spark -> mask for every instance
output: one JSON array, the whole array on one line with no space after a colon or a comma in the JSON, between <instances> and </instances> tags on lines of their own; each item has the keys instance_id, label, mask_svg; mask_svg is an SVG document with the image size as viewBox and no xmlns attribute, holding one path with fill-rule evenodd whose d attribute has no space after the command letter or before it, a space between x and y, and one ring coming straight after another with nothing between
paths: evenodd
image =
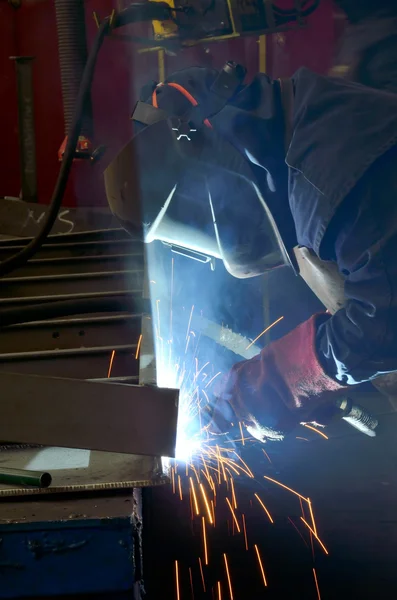
<instances>
[{"instance_id":1,"label":"spark","mask_svg":"<svg viewBox=\"0 0 397 600\"><path fill-rule=\"evenodd\" d=\"M188 463L186 463L186 473L185 473L187 477L188 475L188 470L189 466L188 468Z\"/></svg>"},{"instance_id":2,"label":"spark","mask_svg":"<svg viewBox=\"0 0 397 600\"><path fill-rule=\"evenodd\" d=\"M233 600L233 593L230 575L228 563L226 554L223 554L225 565L228 582L230 596L230 600Z\"/></svg>"},{"instance_id":3,"label":"spark","mask_svg":"<svg viewBox=\"0 0 397 600\"><path fill-rule=\"evenodd\" d=\"M240 534L241 530L240 527L232 506L229 500L230 499L226 497L226 501L230 510L231 513L234 521L236 525L237 530Z\"/></svg>"},{"instance_id":4,"label":"spark","mask_svg":"<svg viewBox=\"0 0 397 600\"><path fill-rule=\"evenodd\" d=\"M193 584L192 571L190 566L189 568L189 574L191 589L192 595L192 599L194 600L194 588Z\"/></svg>"},{"instance_id":5,"label":"spark","mask_svg":"<svg viewBox=\"0 0 397 600\"><path fill-rule=\"evenodd\" d=\"M309 440L307 438L296 436L296 440L297 439L303 440L308 442Z\"/></svg>"},{"instance_id":6,"label":"spark","mask_svg":"<svg viewBox=\"0 0 397 600\"><path fill-rule=\"evenodd\" d=\"M209 365L209 361L207 361L200 369L200 370L196 372L194 379L194 381L197 379L198 375L202 372L205 367Z\"/></svg>"},{"instance_id":7,"label":"spark","mask_svg":"<svg viewBox=\"0 0 397 600\"><path fill-rule=\"evenodd\" d=\"M291 488L267 476L264 476L264 478L286 489L300 498L306 501L307 503L307 498L306 498Z\"/></svg>"},{"instance_id":8,"label":"spark","mask_svg":"<svg viewBox=\"0 0 397 600\"><path fill-rule=\"evenodd\" d=\"M245 443L243 431L241 421L239 423L240 432L241 432L242 445L245 446Z\"/></svg>"},{"instance_id":9,"label":"spark","mask_svg":"<svg viewBox=\"0 0 397 600\"><path fill-rule=\"evenodd\" d=\"M200 487L205 504L208 516L209 521L212 525L213 524L213 520L211 512L207 498L204 487L202 483L200 483Z\"/></svg>"},{"instance_id":10,"label":"spark","mask_svg":"<svg viewBox=\"0 0 397 600\"><path fill-rule=\"evenodd\" d=\"M196 493L194 485L194 481L193 481L192 477L189 477L190 481L192 492L194 503L196 515L199 515L199 508Z\"/></svg>"},{"instance_id":11,"label":"spark","mask_svg":"<svg viewBox=\"0 0 397 600\"><path fill-rule=\"evenodd\" d=\"M215 513L214 501L212 500L211 500L212 516L213 514L214 528L216 524Z\"/></svg>"},{"instance_id":12,"label":"spark","mask_svg":"<svg viewBox=\"0 0 397 600\"><path fill-rule=\"evenodd\" d=\"M272 463L272 462L269 456L265 450L263 448L262 451L270 463Z\"/></svg>"},{"instance_id":13,"label":"spark","mask_svg":"<svg viewBox=\"0 0 397 600\"><path fill-rule=\"evenodd\" d=\"M155 284L156 284L156 281L154 280L150 280L150 283Z\"/></svg>"},{"instance_id":14,"label":"spark","mask_svg":"<svg viewBox=\"0 0 397 600\"><path fill-rule=\"evenodd\" d=\"M179 581L179 575L178 562L176 559L175 564L175 572L176 584L177 600L180 600L180 596Z\"/></svg>"},{"instance_id":15,"label":"spark","mask_svg":"<svg viewBox=\"0 0 397 600\"><path fill-rule=\"evenodd\" d=\"M245 543L246 550L248 551L248 545L247 534L246 527L245 516L246 515L242 514L243 527Z\"/></svg>"},{"instance_id":16,"label":"spark","mask_svg":"<svg viewBox=\"0 0 397 600\"><path fill-rule=\"evenodd\" d=\"M181 483L181 478L179 474L178 476L178 483L180 499L181 500L183 499Z\"/></svg>"},{"instance_id":17,"label":"spark","mask_svg":"<svg viewBox=\"0 0 397 600\"><path fill-rule=\"evenodd\" d=\"M204 553L204 557L205 565L208 565L208 554L207 541L205 523L205 519L206 518L202 517L202 525L203 535Z\"/></svg>"},{"instance_id":18,"label":"spark","mask_svg":"<svg viewBox=\"0 0 397 600\"><path fill-rule=\"evenodd\" d=\"M194 309L194 305L192 305L192 306L189 319L188 326L187 325L186 339L187 341L189 330L190 332L190 327L193 313Z\"/></svg>"},{"instance_id":19,"label":"spark","mask_svg":"<svg viewBox=\"0 0 397 600\"><path fill-rule=\"evenodd\" d=\"M202 579L203 587L203 591L206 592L206 589L204 575L201 560L200 556L198 559L199 563L200 571Z\"/></svg>"},{"instance_id":20,"label":"spark","mask_svg":"<svg viewBox=\"0 0 397 600\"><path fill-rule=\"evenodd\" d=\"M185 349L185 355L187 352L188 348L191 337L190 334L187 339L187 341Z\"/></svg>"},{"instance_id":21,"label":"spark","mask_svg":"<svg viewBox=\"0 0 397 600\"><path fill-rule=\"evenodd\" d=\"M246 351L247 350L262 336L266 333L274 326L281 321L284 317L282 316L279 318L267 327L246 347Z\"/></svg>"},{"instance_id":22,"label":"spark","mask_svg":"<svg viewBox=\"0 0 397 600\"><path fill-rule=\"evenodd\" d=\"M318 535L315 521L312 506L312 504L309 498L307 500L309 507L309 509L311 517L313 528L314 531L316 535Z\"/></svg>"},{"instance_id":23,"label":"spark","mask_svg":"<svg viewBox=\"0 0 397 600\"><path fill-rule=\"evenodd\" d=\"M193 464L191 464L191 467L193 471L195 474L197 481L198 485L200 483L199 478L198 472L197 471Z\"/></svg>"},{"instance_id":24,"label":"spark","mask_svg":"<svg viewBox=\"0 0 397 600\"><path fill-rule=\"evenodd\" d=\"M207 475L208 479L210 478L210 475L208 471L207 465L204 458L203 454L201 454L201 458Z\"/></svg>"},{"instance_id":25,"label":"spark","mask_svg":"<svg viewBox=\"0 0 397 600\"><path fill-rule=\"evenodd\" d=\"M171 467L172 481L173 494L175 494L175 471L173 467Z\"/></svg>"},{"instance_id":26,"label":"spark","mask_svg":"<svg viewBox=\"0 0 397 600\"><path fill-rule=\"evenodd\" d=\"M232 492L233 504L235 509L237 509L237 504L236 497L235 493L234 482L232 477L230 477L231 486Z\"/></svg>"},{"instance_id":27,"label":"spark","mask_svg":"<svg viewBox=\"0 0 397 600\"><path fill-rule=\"evenodd\" d=\"M267 582L262 562L259 551L258 546L255 544L254 546L257 556L259 564L261 570L262 576L264 582L264 586L267 587Z\"/></svg>"},{"instance_id":28,"label":"spark","mask_svg":"<svg viewBox=\"0 0 397 600\"><path fill-rule=\"evenodd\" d=\"M205 388L209 388L208 387L215 379L216 378L221 374L221 371L220 371L214 375L209 381L206 385Z\"/></svg>"},{"instance_id":29,"label":"spark","mask_svg":"<svg viewBox=\"0 0 397 600\"><path fill-rule=\"evenodd\" d=\"M113 365L113 363L115 355L115 350L113 350L111 354L109 365L107 378L110 378Z\"/></svg>"},{"instance_id":30,"label":"spark","mask_svg":"<svg viewBox=\"0 0 397 600\"><path fill-rule=\"evenodd\" d=\"M233 451L233 452L242 463L245 467L249 473L249 476L252 478L254 478L254 475L248 466L245 462L237 453L238 452ZM241 468L240 466L239 468Z\"/></svg>"},{"instance_id":31,"label":"spark","mask_svg":"<svg viewBox=\"0 0 397 600\"><path fill-rule=\"evenodd\" d=\"M322 600L321 599L319 588L316 572L315 568L313 568L313 572L316 588L318 599L318 600Z\"/></svg>"},{"instance_id":32,"label":"spark","mask_svg":"<svg viewBox=\"0 0 397 600\"><path fill-rule=\"evenodd\" d=\"M321 540L311 527L302 516L300 518L313 535L319 543L323 549L326 555L329 555L329 553L327 549Z\"/></svg>"},{"instance_id":33,"label":"spark","mask_svg":"<svg viewBox=\"0 0 397 600\"><path fill-rule=\"evenodd\" d=\"M271 523L273 524L274 522L269 511L268 510L256 492L255 494L254 494L257 499L266 513Z\"/></svg>"},{"instance_id":34,"label":"spark","mask_svg":"<svg viewBox=\"0 0 397 600\"><path fill-rule=\"evenodd\" d=\"M217 582L218 596L218 600L222 600L221 589L221 582L219 581Z\"/></svg>"},{"instance_id":35,"label":"spark","mask_svg":"<svg viewBox=\"0 0 397 600\"><path fill-rule=\"evenodd\" d=\"M210 404L210 402L207 394L203 388L202 392L204 395L208 404Z\"/></svg>"},{"instance_id":36,"label":"spark","mask_svg":"<svg viewBox=\"0 0 397 600\"><path fill-rule=\"evenodd\" d=\"M324 438L328 440L329 438L328 436L316 428L310 425L305 423L303 426L315 432L320 435Z\"/></svg>"},{"instance_id":37,"label":"spark","mask_svg":"<svg viewBox=\"0 0 397 600\"><path fill-rule=\"evenodd\" d=\"M295 524L289 516L288 519L298 533L305 544L308 548L310 548L309 547L306 541L299 530L296 526Z\"/></svg>"},{"instance_id":38,"label":"spark","mask_svg":"<svg viewBox=\"0 0 397 600\"><path fill-rule=\"evenodd\" d=\"M138 341L135 355L135 359L138 359L141 346L142 340L142 334L140 334Z\"/></svg>"},{"instance_id":39,"label":"spark","mask_svg":"<svg viewBox=\"0 0 397 600\"><path fill-rule=\"evenodd\" d=\"M158 299L156 300L157 318L157 333L159 338L161 338L160 327L160 313L159 309L160 299Z\"/></svg>"}]
</instances>

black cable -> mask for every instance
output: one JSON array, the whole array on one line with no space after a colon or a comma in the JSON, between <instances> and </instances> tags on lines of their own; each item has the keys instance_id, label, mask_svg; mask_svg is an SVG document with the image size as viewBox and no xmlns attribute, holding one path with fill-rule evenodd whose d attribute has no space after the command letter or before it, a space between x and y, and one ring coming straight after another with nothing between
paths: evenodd
<instances>
[{"instance_id":1,"label":"black cable","mask_svg":"<svg viewBox=\"0 0 397 600\"><path fill-rule=\"evenodd\" d=\"M106 20L100 25L92 47L90 51L84 71L79 92L77 99L75 113L71 125L61 166L46 218L42 228L35 238L20 251L14 255L0 263L0 278L26 263L26 261L34 255L41 246L50 232L58 214L63 199L74 157L79 135L81 128L82 117L85 105L90 89L98 53L105 37L109 30L109 20Z\"/></svg>"},{"instance_id":2,"label":"black cable","mask_svg":"<svg viewBox=\"0 0 397 600\"><path fill-rule=\"evenodd\" d=\"M18 324L45 320L75 315L81 315L97 313L120 312L125 312L137 314L150 313L150 301L140 298L135 298L129 295L117 296L109 297L91 297L80 299L61 301L50 301L38 304L30 304L27 306L5 309L0 311L0 328Z\"/></svg>"}]
</instances>

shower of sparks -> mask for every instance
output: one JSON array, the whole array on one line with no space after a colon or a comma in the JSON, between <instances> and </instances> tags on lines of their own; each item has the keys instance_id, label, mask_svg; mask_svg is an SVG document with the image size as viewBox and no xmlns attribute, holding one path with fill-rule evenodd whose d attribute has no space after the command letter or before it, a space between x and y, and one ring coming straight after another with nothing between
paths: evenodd
<instances>
[{"instance_id":1,"label":"shower of sparks","mask_svg":"<svg viewBox=\"0 0 397 600\"><path fill-rule=\"evenodd\" d=\"M220 371L214 375L209 381L206 385L205 388L208 388L209 386L215 379L216 378L221 374L221 371Z\"/></svg>"},{"instance_id":2,"label":"shower of sparks","mask_svg":"<svg viewBox=\"0 0 397 600\"><path fill-rule=\"evenodd\" d=\"M241 420L239 423L240 432L241 432L242 445L245 446L245 441L242 427Z\"/></svg>"},{"instance_id":3,"label":"shower of sparks","mask_svg":"<svg viewBox=\"0 0 397 600\"><path fill-rule=\"evenodd\" d=\"M327 549L321 540L311 527L302 516L300 518L313 535L320 545L324 551L326 555L329 555L329 553Z\"/></svg>"},{"instance_id":4,"label":"shower of sparks","mask_svg":"<svg viewBox=\"0 0 397 600\"><path fill-rule=\"evenodd\" d=\"M202 483L200 483L200 487L201 491L203 497L207 512L208 517L210 524L214 525L213 524L213 520L210 507L208 501L206 494L205 489Z\"/></svg>"},{"instance_id":5,"label":"shower of sparks","mask_svg":"<svg viewBox=\"0 0 397 600\"><path fill-rule=\"evenodd\" d=\"M204 575L202 565L201 559L199 556L198 561L199 561L199 565L202 581L203 587L203 591L206 592L206 589Z\"/></svg>"},{"instance_id":6,"label":"shower of sparks","mask_svg":"<svg viewBox=\"0 0 397 600\"><path fill-rule=\"evenodd\" d=\"M261 499L256 492L255 494L254 494L258 501L262 507L263 509L266 513L269 519L272 524L274 523L273 518L272 518L270 513L264 504Z\"/></svg>"},{"instance_id":7,"label":"shower of sparks","mask_svg":"<svg viewBox=\"0 0 397 600\"><path fill-rule=\"evenodd\" d=\"M196 515L199 515L200 513L197 498L193 480L192 477L189 477L193 496L193 498Z\"/></svg>"},{"instance_id":8,"label":"shower of sparks","mask_svg":"<svg viewBox=\"0 0 397 600\"><path fill-rule=\"evenodd\" d=\"M218 600L222 600L221 586L221 582L219 580L217 583L218 599Z\"/></svg>"},{"instance_id":9,"label":"shower of sparks","mask_svg":"<svg viewBox=\"0 0 397 600\"><path fill-rule=\"evenodd\" d=\"M267 327L246 347L246 351L247 350L253 345L254 345L257 340L265 334L273 327L278 323L285 317L282 316L279 318Z\"/></svg>"},{"instance_id":10,"label":"shower of sparks","mask_svg":"<svg viewBox=\"0 0 397 600\"><path fill-rule=\"evenodd\" d=\"M113 350L111 354L108 371L107 378L110 378L113 365L113 363L115 355L115 350Z\"/></svg>"},{"instance_id":11,"label":"shower of sparks","mask_svg":"<svg viewBox=\"0 0 397 600\"><path fill-rule=\"evenodd\" d=\"M271 478L267 476L262 476L266 479L280 486L294 494L307 502L307 498L306 498L291 488Z\"/></svg>"},{"instance_id":12,"label":"shower of sparks","mask_svg":"<svg viewBox=\"0 0 397 600\"><path fill-rule=\"evenodd\" d=\"M329 437L321 431L314 427L306 423L302 425L303 426L315 432L327 440L329 439Z\"/></svg>"},{"instance_id":13,"label":"shower of sparks","mask_svg":"<svg viewBox=\"0 0 397 600\"><path fill-rule=\"evenodd\" d=\"M312 522L313 529L315 533L315 535L318 535L315 521L312 506L312 504L309 498L307 500L309 507L310 514Z\"/></svg>"},{"instance_id":14,"label":"shower of sparks","mask_svg":"<svg viewBox=\"0 0 397 600\"><path fill-rule=\"evenodd\" d=\"M232 506L229 499L226 496L226 501L230 510L231 513L238 532L240 533L241 530L236 516L235 514Z\"/></svg>"},{"instance_id":15,"label":"shower of sparks","mask_svg":"<svg viewBox=\"0 0 397 600\"><path fill-rule=\"evenodd\" d=\"M234 600L232 587L230 575L229 567L226 554L223 554L223 555L225 566L227 576L228 584L229 588L230 600Z\"/></svg>"},{"instance_id":16,"label":"shower of sparks","mask_svg":"<svg viewBox=\"0 0 397 600\"><path fill-rule=\"evenodd\" d=\"M315 568L313 568L313 572L316 588L318 599L319 600L321 600L321 597L318 582Z\"/></svg>"},{"instance_id":17,"label":"shower of sparks","mask_svg":"<svg viewBox=\"0 0 397 600\"><path fill-rule=\"evenodd\" d=\"M245 547L248 552L248 543L246 527L245 516L243 513L242 515L243 529L244 533Z\"/></svg>"},{"instance_id":18,"label":"shower of sparks","mask_svg":"<svg viewBox=\"0 0 397 600\"><path fill-rule=\"evenodd\" d=\"M182 487L181 482L181 478L179 474L178 477L178 484L180 500L182 501L183 500Z\"/></svg>"},{"instance_id":19,"label":"shower of sparks","mask_svg":"<svg viewBox=\"0 0 397 600\"><path fill-rule=\"evenodd\" d=\"M231 486L233 502L234 509L237 509L237 502L235 492L234 482L232 477L230 477Z\"/></svg>"},{"instance_id":20,"label":"shower of sparks","mask_svg":"<svg viewBox=\"0 0 397 600\"><path fill-rule=\"evenodd\" d=\"M178 562L176 559L175 564L175 574L176 586L177 600L180 600L180 592L179 579L179 575Z\"/></svg>"},{"instance_id":21,"label":"shower of sparks","mask_svg":"<svg viewBox=\"0 0 397 600\"><path fill-rule=\"evenodd\" d=\"M205 565L208 565L208 554L207 539L206 532L205 519L206 518L202 517L202 525L203 539L204 555L204 559Z\"/></svg>"},{"instance_id":22,"label":"shower of sparks","mask_svg":"<svg viewBox=\"0 0 397 600\"><path fill-rule=\"evenodd\" d=\"M135 355L135 359L138 359L141 346L142 340L142 334L140 334L138 341Z\"/></svg>"},{"instance_id":23,"label":"shower of sparks","mask_svg":"<svg viewBox=\"0 0 397 600\"><path fill-rule=\"evenodd\" d=\"M264 584L265 587L267 587L267 582L263 566L261 558L258 547L255 543L254 547L257 555L258 561L260 568Z\"/></svg>"}]
</instances>

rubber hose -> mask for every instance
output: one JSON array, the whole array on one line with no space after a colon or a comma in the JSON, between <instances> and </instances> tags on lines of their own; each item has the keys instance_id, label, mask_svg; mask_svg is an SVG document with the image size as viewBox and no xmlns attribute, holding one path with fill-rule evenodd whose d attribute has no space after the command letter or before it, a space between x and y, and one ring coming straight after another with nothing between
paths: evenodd
<instances>
[{"instance_id":1,"label":"rubber hose","mask_svg":"<svg viewBox=\"0 0 397 600\"><path fill-rule=\"evenodd\" d=\"M75 111L77 99L87 59L87 43L86 34L84 0L55 0L59 55L61 76L64 118L65 135L68 135ZM92 134L92 116L91 95L89 94L84 107L81 134L90 138Z\"/></svg>"}]
</instances>

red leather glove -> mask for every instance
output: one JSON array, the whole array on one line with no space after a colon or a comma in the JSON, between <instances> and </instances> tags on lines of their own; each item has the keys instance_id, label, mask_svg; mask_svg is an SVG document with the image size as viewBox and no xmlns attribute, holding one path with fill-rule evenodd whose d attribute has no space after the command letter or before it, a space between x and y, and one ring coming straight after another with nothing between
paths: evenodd
<instances>
[{"instance_id":1,"label":"red leather glove","mask_svg":"<svg viewBox=\"0 0 397 600\"><path fill-rule=\"evenodd\" d=\"M209 432L213 426L216 432L226 432L231 422L241 421L252 435L258 439L282 439L285 433L301 421L311 420L307 417L344 387L332 379L325 373L318 360L315 348L315 338L317 327L330 316L320 314L312 317L282 338L270 344L255 358L236 363L215 392L216 400Z\"/></svg>"}]
</instances>

